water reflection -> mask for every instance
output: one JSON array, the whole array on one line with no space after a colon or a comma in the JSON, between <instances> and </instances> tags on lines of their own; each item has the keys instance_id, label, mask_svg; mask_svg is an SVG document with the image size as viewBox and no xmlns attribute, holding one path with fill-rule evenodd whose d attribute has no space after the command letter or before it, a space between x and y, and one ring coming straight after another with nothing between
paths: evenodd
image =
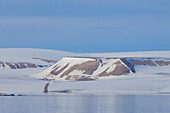
<instances>
[{"instance_id":1,"label":"water reflection","mask_svg":"<svg viewBox=\"0 0 170 113\"><path fill-rule=\"evenodd\" d=\"M0 97L0 113L169 113L170 111L170 96L168 95L129 95L111 96L91 95L59 95L55 96L33 96L13 97Z\"/></svg>"}]
</instances>

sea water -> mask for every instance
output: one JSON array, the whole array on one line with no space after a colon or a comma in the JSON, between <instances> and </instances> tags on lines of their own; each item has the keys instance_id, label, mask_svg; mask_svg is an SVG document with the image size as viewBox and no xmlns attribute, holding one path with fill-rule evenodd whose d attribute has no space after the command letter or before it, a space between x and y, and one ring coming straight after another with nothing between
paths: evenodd
<instances>
[{"instance_id":1,"label":"sea water","mask_svg":"<svg viewBox=\"0 0 170 113\"><path fill-rule=\"evenodd\" d=\"M33 96L35 95L23 96L17 96L5 97L1 96L0 99L0 113L170 113L170 95L69 95L65 94L67 95L41 95Z\"/></svg>"}]
</instances>

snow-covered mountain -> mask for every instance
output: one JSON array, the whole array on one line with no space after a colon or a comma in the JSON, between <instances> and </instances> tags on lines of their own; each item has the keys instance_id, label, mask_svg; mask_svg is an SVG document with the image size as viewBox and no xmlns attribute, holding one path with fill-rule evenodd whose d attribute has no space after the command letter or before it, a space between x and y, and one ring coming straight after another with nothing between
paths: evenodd
<instances>
[{"instance_id":1,"label":"snow-covered mountain","mask_svg":"<svg viewBox=\"0 0 170 113\"><path fill-rule=\"evenodd\" d=\"M89 80L93 80L105 77L111 77L116 76L127 75L135 73L142 72L144 73L148 71L142 68L150 68L150 72L158 73L161 71L156 71L159 67L169 70L170 60L169 58L151 57L135 57L117 58L97 57L65 57L59 61L55 64L49 68L40 73L34 75L32 76L37 77L42 79L55 80L75 80L82 81ZM138 71L139 69L143 71ZM166 71L163 72L166 73ZM136 70L137 68L137 72Z\"/></svg>"},{"instance_id":2,"label":"snow-covered mountain","mask_svg":"<svg viewBox=\"0 0 170 113\"><path fill-rule=\"evenodd\" d=\"M83 53L85 54L79 53L75 53L52 50L38 49L15 48L5 48L0 50L0 74L7 75L11 74L20 75L20 74L27 75L32 75L37 78L55 80L91 80L106 77L125 75L136 73L159 73L166 72L169 65L170 51L148 52L140 52L106 53ZM159 66L159 72L157 69Z\"/></svg>"},{"instance_id":3,"label":"snow-covered mountain","mask_svg":"<svg viewBox=\"0 0 170 113\"><path fill-rule=\"evenodd\" d=\"M59 51L54 50L36 49L17 48L16 48L3 48L5 49L0 49L0 74L13 74L14 72L20 74L21 71L25 71L25 72L24 76L26 74L34 74L37 72L39 72L49 67L54 64L64 56L68 56L72 55L76 56L76 54L74 53ZM26 71L28 69L31 71ZM32 72L31 70L29 69L32 69Z\"/></svg>"},{"instance_id":4,"label":"snow-covered mountain","mask_svg":"<svg viewBox=\"0 0 170 113\"><path fill-rule=\"evenodd\" d=\"M59 80L83 80L83 82L58 82L48 81L50 84L49 91L58 91L70 89L76 89L82 93L95 94L122 94L151 93L165 93L170 91L170 55L170 51L134 52L110 53L74 53L59 51L52 50L34 49L12 49L0 49L0 62L1 60L0 69L0 93L15 93L30 94L43 93L43 89L47 81L41 80L35 78ZM29 75L36 77L32 79ZM84 81L84 80L94 80L92 81ZM14 65L11 68L10 65ZM57 63L53 63L57 61Z\"/></svg>"}]
</instances>

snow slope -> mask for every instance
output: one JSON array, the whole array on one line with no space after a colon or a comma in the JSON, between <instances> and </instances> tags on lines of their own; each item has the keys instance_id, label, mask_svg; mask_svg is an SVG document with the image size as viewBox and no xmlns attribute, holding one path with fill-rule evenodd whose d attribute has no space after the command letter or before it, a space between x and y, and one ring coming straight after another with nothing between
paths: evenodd
<instances>
[{"instance_id":1,"label":"snow slope","mask_svg":"<svg viewBox=\"0 0 170 113\"><path fill-rule=\"evenodd\" d=\"M97 57L166 57L170 58L170 51L146 51L142 52L124 52L110 53L88 53L87 52L88 56Z\"/></svg>"},{"instance_id":2,"label":"snow slope","mask_svg":"<svg viewBox=\"0 0 170 113\"><path fill-rule=\"evenodd\" d=\"M22 48L1 48L0 51L0 60L7 61L5 60L11 61L15 61L13 60L18 61L16 60L20 61L21 59L23 60L27 58L43 58L56 60L60 59L64 56L71 55L76 55L75 53L60 51L52 50L42 49L38 49Z\"/></svg>"},{"instance_id":3,"label":"snow slope","mask_svg":"<svg viewBox=\"0 0 170 113\"><path fill-rule=\"evenodd\" d=\"M68 56L72 55L76 56L78 54L67 52L53 50L37 49L18 48L17 48L2 48L4 49L0 49L0 74L8 74L12 75L14 73L18 73L18 75L21 71L23 73L29 68L31 68L30 71L24 74L29 74L29 75L34 73L39 72L43 70L52 65L62 58L64 56ZM33 69L34 68L36 69Z\"/></svg>"}]
</instances>

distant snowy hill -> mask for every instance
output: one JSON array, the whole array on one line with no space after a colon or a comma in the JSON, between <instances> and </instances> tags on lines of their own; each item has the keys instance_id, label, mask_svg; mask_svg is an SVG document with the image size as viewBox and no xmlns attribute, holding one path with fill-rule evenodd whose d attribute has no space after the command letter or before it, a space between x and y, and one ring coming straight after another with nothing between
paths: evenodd
<instances>
[{"instance_id":1,"label":"distant snowy hill","mask_svg":"<svg viewBox=\"0 0 170 113\"><path fill-rule=\"evenodd\" d=\"M162 73L160 72L166 73L170 68L170 60L169 58L151 57L125 57L119 58L93 57L65 57L59 61L55 64L49 68L38 74L33 75L33 77L42 78L40 79L57 80L75 80L79 81L94 80L104 77L111 77L115 76L128 75L134 73L143 72L141 73L146 73L147 71L149 69L149 72L156 73ZM147 69L143 69L145 68L149 68ZM158 68L160 69L162 70L158 70ZM141 70L143 71L138 71Z\"/></svg>"},{"instance_id":2,"label":"distant snowy hill","mask_svg":"<svg viewBox=\"0 0 170 113\"><path fill-rule=\"evenodd\" d=\"M0 73L3 74L8 74L8 73L12 74L14 71L15 69L19 74L19 72L27 69L32 69L32 72L31 71L31 70L28 72L25 73L27 74L31 74L35 73L33 71L38 72L39 72L49 67L55 63L59 60L64 56L68 56L72 55L76 56L76 54L68 52L59 51L51 50L39 49L35 49L17 48L3 48L5 49L0 49Z\"/></svg>"},{"instance_id":3,"label":"distant snowy hill","mask_svg":"<svg viewBox=\"0 0 170 113\"><path fill-rule=\"evenodd\" d=\"M44 79L65 80L74 80L96 79L99 77L106 77L110 75L118 76L123 75L127 75L136 71L137 73L142 72L146 72L146 73L150 72L158 67L164 68L158 72L164 72L169 65L170 51L146 52L133 52L111 53L74 53L61 51L41 49L14 48L5 48L0 50L0 74L6 75L7 74L12 74L35 75L34 77L39 77ZM40 74L35 74L40 72ZM157 73L157 71L154 72Z\"/></svg>"},{"instance_id":4,"label":"distant snowy hill","mask_svg":"<svg viewBox=\"0 0 170 113\"><path fill-rule=\"evenodd\" d=\"M98 78L98 77L114 75L119 75L128 74L132 72L132 71L121 59L117 58L101 58L83 57L66 57L57 62L57 63L46 70L36 75L33 76L38 77L45 79L54 80L93 80L94 80Z\"/></svg>"},{"instance_id":5,"label":"distant snowy hill","mask_svg":"<svg viewBox=\"0 0 170 113\"><path fill-rule=\"evenodd\" d=\"M91 53L87 54L90 56L97 57L166 57L170 58L170 51L146 51L142 52L119 52L115 53L117 52L113 53Z\"/></svg>"}]
</instances>

